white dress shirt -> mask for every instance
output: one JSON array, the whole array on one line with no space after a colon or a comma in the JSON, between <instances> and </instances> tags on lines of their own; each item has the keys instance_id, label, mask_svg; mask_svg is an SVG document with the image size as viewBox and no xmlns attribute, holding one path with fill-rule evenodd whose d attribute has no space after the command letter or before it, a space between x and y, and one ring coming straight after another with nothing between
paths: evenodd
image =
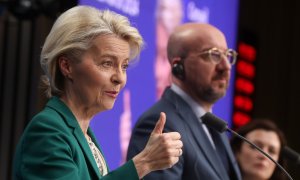
<instances>
[{"instance_id":1,"label":"white dress shirt","mask_svg":"<svg viewBox=\"0 0 300 180\"><path fill-rule=\"evenodd\" d=\"M206 134L208 138L211 143L212 146L215 150L215 145L212 138L210 133L206 125L202 123L201 118L206 112L202 106L195 101L186 93L179 87L173 83L172 82L171 89L172 90L187 102L187 103L191 108L195 114L199 119L199 120L202 125L202 127ZM209 112L212 112L211 108Z\"/></svg>"}]
</instances>

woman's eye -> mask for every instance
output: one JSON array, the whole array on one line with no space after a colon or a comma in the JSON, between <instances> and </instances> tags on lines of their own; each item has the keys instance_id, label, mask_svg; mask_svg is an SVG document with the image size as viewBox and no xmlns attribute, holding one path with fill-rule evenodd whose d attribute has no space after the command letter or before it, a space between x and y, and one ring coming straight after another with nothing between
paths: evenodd
<instances>
[{"instance_id":1,"label":"woman's eye","mask_svg":"<svg viewBox=\"0 0 300 180\"><path fill-rule=\"evenodd\" d=\"M128 68L129 66L129 64L124 64L123 66L122 64L122 68L125 72Z\"/></svg>"},{"instance_id":2,"label":"woman's eye","mask_svg":"<svg viewBox=\"0 0 300 180\"><path fill-rule=\"evenodd\" d=\"M251 149L256 149L255 146L251 145L249 145Z\"/></svg>"},{"instance_id":3,"label":"woman's eye","mask_svg":"<svg viewBox=\"0 0 300 180\"><path fill-rule=\"evenodd\" d=\"M273 151L269 151L270 156L271 155L274 155L276 153Z\"/></svg>"},{"instance_id":4,"label":"woman's eye","mask_svg":"<svg viewBox=\"0 0 300 180\"><path fill-rule=\"evenodd\" d=\"M278 150L277 152L274 148L270 148L269 150L269 154L273 154L271 155L277 154Z\"/></svg>"},{"instance_id":5,"label":"woman's eye","mask_svg":"<svg viewBox=\"0 0 300 180\"><path fill-rule=\"evenodd\" d=\"M101 64L105 67L112 67L113 65L114 64L110 61L106 61Z\"/></svg>"}]
</instances>

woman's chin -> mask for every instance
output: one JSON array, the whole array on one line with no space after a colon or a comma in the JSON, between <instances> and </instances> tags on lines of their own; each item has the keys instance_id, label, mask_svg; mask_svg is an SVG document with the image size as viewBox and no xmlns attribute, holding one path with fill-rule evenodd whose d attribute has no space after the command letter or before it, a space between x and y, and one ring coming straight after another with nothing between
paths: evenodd
<instances>
[{"instance_id":1,"label":"woman's chin","mask_svg":"<svg viewBox=\"0 0 300 180\"><path fill-rule=\"evenodd\" d=\"M112 104L107 104L104 106L104 110L110 110L114 107L114 103L110 103Z\"/></svg>"}]
</instances>

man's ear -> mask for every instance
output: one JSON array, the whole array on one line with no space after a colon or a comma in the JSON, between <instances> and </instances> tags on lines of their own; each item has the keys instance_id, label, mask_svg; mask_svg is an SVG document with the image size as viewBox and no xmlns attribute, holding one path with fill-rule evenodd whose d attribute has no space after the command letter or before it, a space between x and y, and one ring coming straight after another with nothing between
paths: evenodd
<instances>
[{"instance_id":1,"label":"man's ear","mask_svg":"<svg viewBox=\"0 0 300 180\"><path fill-rule=\"evenodd\" d=\"M180 61L181 63L181 57L174 57L171 62L171 66L173 67L174 65L179 63Z\"/></svg>"},{"instance_id":2,"label":"man's ear","mask_svg":"<svg viewBox=\"0 0 300 180\"><path fill-rule=\"evenodd\" d=\"M58 65L61 72L63 76L64 76L68 79L72 79L72 69L70 59L64 56L60 56L58 59Z\"/></svg>"},{"instance_id":3,"label":"man's ear","mask_svg":"<svg viewBox=\"0 0 300 180\"><path fill-rule=\"evenodd\" d=\"M184 80L185 78L185 74L183 62L180 57L176 57L172 59L172 74L176 77L181 80Z\"/></svg>"}]
</instances>

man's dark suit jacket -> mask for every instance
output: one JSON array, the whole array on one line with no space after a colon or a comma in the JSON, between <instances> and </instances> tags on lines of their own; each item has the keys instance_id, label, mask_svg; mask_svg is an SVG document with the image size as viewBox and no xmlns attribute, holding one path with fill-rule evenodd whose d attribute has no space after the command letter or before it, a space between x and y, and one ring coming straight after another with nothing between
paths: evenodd
<instances>
[{"instance_id":1,"label":"man's dark suit jacket","mask_svg":"<svg viewBox=\"0 0 300 180\"><path fill-rule=\"evenodd\" d=\"M159 101L140 117L133 130L128 151L127 158L130 159L138 153L143 150L156 123L159 118L160 112L165 112L167 116L166 126L165 124L164 132L171 132L175 131L180 133L183 144L183 155L180 157L179 162L169 169L152 172L143 179L148 180L177 180L181 179L188 180L218 180L241 179L240 171L231 149L226 134L218 134L222 138L230 163L233 174L230 178L222 164L206 135L199 120L193 111L185 101L178 95L169 88L165 90L165 91L162 97Z\"/></svg>"}]
</instances>

